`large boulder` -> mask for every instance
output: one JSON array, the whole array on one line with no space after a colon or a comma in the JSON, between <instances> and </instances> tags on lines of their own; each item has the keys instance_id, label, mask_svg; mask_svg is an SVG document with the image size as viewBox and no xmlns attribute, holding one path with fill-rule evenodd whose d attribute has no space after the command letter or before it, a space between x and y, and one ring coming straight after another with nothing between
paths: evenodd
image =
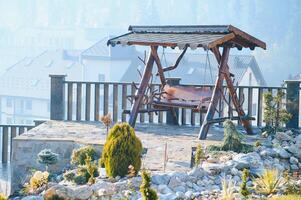
<instances>
[{"instance_id":1,"label":"large boulder","mask_svg":"<svg viewBox=\"0 0 301 200\"><path fill-rule=\"evenodd\" d=\"M243 153L238 154L233 157L233 162L234 160L236 164L236 168L240 170L246 168L250 168L250 166L251 166L255 167L260 165L261 161L261 159L258 153L254 152L250 152L252 153L243 154Z\"/></svg>"},{"instance_id":2,"label":"large boulder","mask_svg":"<svg viewBox=\"0 0 301 200\"><path fill-rule=\"evenodd\" d=\"M275 150L273 151L277 152L278 156L281 158L286 159L291 157L291 154L287 152L284 148L280 147L278 147L273 149Z\"/></svg>"},{"instance_id":3,"label":"large boulder","mask_svg":"<svg viewBox=\"0 0 301 200\"><path fill-rule=\"evenodd\" d=\"M151 180L152 178L152 183L158 185L163 185L161 184L166 185L167 185L170 180L170 176L167 174L161 174L163 175L159 174L153 174Z\"/></svg>"},{"instance_id":4,"label":"large boulder","mask_svg":"<svg viewBox=\"0 0 301 200\"><path fill-rule=\"evenodd\" d=\"M69 200L84 200L88 199L92 196L93 192L93 190L87 185L79 186L72 188L62 185L58 184L54 186L53 186L46 191L44 196L49 198L50 197L54 195L56 195L62 198Z\"/></svg>"}]
</instances>

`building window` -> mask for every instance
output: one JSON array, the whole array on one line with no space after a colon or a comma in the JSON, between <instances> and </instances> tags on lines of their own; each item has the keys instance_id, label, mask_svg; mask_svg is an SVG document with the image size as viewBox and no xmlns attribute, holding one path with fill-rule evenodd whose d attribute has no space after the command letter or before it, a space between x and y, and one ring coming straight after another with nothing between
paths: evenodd
<instances>
[{"instance_id":1,"label":"building window","mask_svg":"<svg viewBox=\"0 0 301 200\"><path fill-rule=\"evenodd\" d=\"M12 106L12 98L7 98L6 102L7 106L7 107L11 108Z\"/></svg>"},{"instance_id":2,"label":"building window","mask_svg":"<svg viewBox=\"0 0 301 200\"><path fill-rule=\"evenodd\" d=\"M98 74L98 81L100 82L104 82L105 80L105 75L103 74Z\"/></svg>"},{"instance_id":3,"label":"building window","mask_svg":"<svg viewBox=\"0 0 301 200\"><path fill-rule=\"evenodd\" d=\"M30 100L26 100L25 102L25 106L26 110L32 110L32 101Z\"/></svg>"}]
</instances>

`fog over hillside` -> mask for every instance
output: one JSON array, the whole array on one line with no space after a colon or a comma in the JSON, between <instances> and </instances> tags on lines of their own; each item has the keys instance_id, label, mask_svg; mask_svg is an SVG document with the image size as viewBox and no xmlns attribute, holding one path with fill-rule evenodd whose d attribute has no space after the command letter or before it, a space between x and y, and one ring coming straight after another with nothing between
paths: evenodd
<instances>
[{"instance_id":1,"label":"fog over hillside","mask_svg":"<svg viewBox=\"0 0 301 200\"><path fill-rule=\"evenodd\" d=\"M45 50L54 49L85 49L106 36L119 34L127 31L128 25L135 24L143 25L190 24L194 25L201 24L231 24L259 38L267 43L267 50L245 51L239 52L235 50L233 54L253 54L256 58L268 85L278 85L290 75L301 73L301 37L301 27L300 23L301 17L301 1L297 0L264 0L230 0L226 1L218 0L184 0L133 0L129 1L119 0L112 1L106 0L23 0L0 0L0 65L1 72L8 67L26 56L33 56Z\"/></svg>"}]
</instances>

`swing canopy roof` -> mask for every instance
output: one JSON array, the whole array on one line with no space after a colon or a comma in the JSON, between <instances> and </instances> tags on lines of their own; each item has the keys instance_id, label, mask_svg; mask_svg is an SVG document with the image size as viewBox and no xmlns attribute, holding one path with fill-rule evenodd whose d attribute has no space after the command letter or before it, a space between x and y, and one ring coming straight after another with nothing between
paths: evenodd
<instances>
[{"instance_id":1,"label":"swing canopy roof","mask_svg":"<svg viewBox=\"0 0 301 200\"><path fill-rule=\"evenodd\" d=\"M266 44L262 41L235 27L231 25L200 25L198 26L129 26L129 33L108 40L107 45L115 46L116 44L127 45L157 46L169 47L173 48L177 47L180 49L187 47L194 49L201 47L207 49L211 49L215 47L221 47L226 46L235 47L240 50L243 48L249 48L254 51L255 47L260 47L266 50Z\"/></svg>"}]
</instances>

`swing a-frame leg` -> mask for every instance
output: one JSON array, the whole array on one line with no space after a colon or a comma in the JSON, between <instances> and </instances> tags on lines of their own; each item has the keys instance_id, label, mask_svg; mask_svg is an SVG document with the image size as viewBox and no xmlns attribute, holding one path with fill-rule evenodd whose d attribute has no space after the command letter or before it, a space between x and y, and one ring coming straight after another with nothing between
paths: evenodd
<instances>
[{"instance_id":1,"label":"swing a-frame leg","mask_svg":"<svg viewBox=\"0 0 301 200\"><path fill-rule=\"evenodd\" d=\"M215 84L212 97L203 123L200 130L199 135L199 139L203 140L206 139L208 131L210 127L211 122L214 121L213 119L218 102L221 97L221 93L224 79L225 79L229 92L229 94L236 109L242 123L248 134L251 134L252 132L251 126L249 122L245 117L245 114L239 103L233 84L229 70L228 61L230 49L230 47L225 46L227 47L223 47L223 51L222 56L220 53L217 47L213 48L212 51L214 54L218 63L220 63L219 71Z\"/></svg>"},{"instance_id":2,"label":"swing a-frame leg","mask_svg":"<svg viewBox=\"0 0 301 200\"><path fill-rule=\"evenodd\" d=\"M136 122L137 117L140 106L141 103L146 90L151 77L154 62L155 60L151 50L149 54L149 55L142 77L142 79L138 88L135 94L134 101L134 102L132 105L130 114L129 123L132 127L134 127ZM156 49L157 51L157 47L153 47Z\"/></svg>"}]
</instances>

